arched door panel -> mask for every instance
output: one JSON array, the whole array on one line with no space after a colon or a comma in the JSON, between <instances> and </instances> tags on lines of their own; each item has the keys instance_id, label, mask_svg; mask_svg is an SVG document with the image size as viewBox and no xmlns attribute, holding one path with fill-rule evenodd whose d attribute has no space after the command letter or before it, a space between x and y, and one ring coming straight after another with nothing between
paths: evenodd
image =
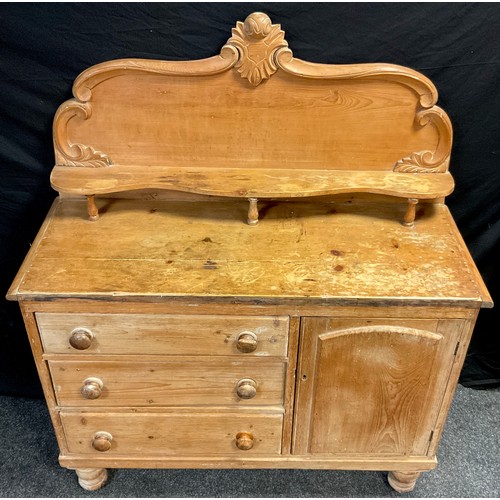
<instances>
[{"instance_id":1,"label":"arched door panel","mask_svg":"<svg viewBox=\"0 0 500 500\"><path fill-rule=\"evenodd\" d=\"M294 452L320 454L425 455L427 450L453 361L453 353L463 324L462 320L360 320L317 318L304 318L302 328L301 355L298 375L297 410L295 429Z\"/></svg>"}]
</instances>

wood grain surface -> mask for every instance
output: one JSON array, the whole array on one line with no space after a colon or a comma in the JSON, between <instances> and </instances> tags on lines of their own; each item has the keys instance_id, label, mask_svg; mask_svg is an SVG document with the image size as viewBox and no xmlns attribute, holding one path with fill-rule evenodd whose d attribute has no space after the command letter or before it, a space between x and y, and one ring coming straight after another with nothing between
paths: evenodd
<instances>
[{"instance_id":1,"label":"wood grain surface","mask_svg":"<svg viewBox=\"0 0 500 500\"><path fill-rule=\"evenodd\" d=\"M381 194L420 199L432 199L449 195L453 191L454 183L452 176L448 173L416 175L412 173L379 172L326 169L321 163L316 168L287 170L284 165L282 169L274 168L263 169L249 168L204 168L165 166L114 165L109 167L92 169L57 166L53 169L51 176L51 184L54 189L64 194L82 195L93 194L107 194L147 188L176 190L214 196L256 198L297 198L332 195L346 193L364 193ZM277 161L272 167L280 166Z\"/></svg>"},{"instance_id":2,"label":"wood grain surface","mask_svg":"<svg viewBox=\"0 0 500 500\"><path fill-rule=\"evenodd\" d=\"M68 448L71 453L90 453L94 455L106 454L111 456L130 455L139 456L149 454L160 456L190 454L194 455L235 454L280 454L281 444L282 415L278 414L210 413L199 414L195 413L179 414L172 413L140 414L87 413L83 414L63 411L61 416L68 443ZM113 436L111 449L104 453L96 451L92 446L93 437L97 431L107 431ZM243 451L236 448L236 435L240 432L251 432L254 436L254 445L251 449Z\"/></svg>"},{"instance_id":3,"label":"wood grain surface","mask_svg":"<svg viewBox=\"0 0 500 500\"><path fill-rule=\"evenodd\" d=\"M99 200L102 218L94 224L84 219L85 201L63 199L58 201L41 239L30 255L11 288L9 298L51 297L107 298L115 301L127 296L168 297L243 297L279 300L300 298L328 300L338 298L389 301L394 300L452 303L457 300L488 304L490 300L477 274L470 271L472 265L458 237L448 209L441 204L421 206L414 228L403 227L398 221L407 208L403 205L347 203L331 204L291 203L269 204L260 208L261 222L255 227L246 226L247 204L137 201L131 200Z\"/></svg>"},{"instance_id":4,"label":"wood grain surface","mask_svg":"<svg viewBox=\"0 0 500 500\"><path fill-rule=\"evenodd\" d=\"M108 165L167 166L209 168L214 165L223 168L313 168L390 171L399 160L414 152L425 150L436 151L440 136L435 126L415 126L418 96L412 89L383 77L366 81L301 78L280 70L263 85L252 87L232 71L206 76L140 74L132 70L126 68L113 78L105 80L93 89L91 101L83 104L75 100L66 102L60 109L55 124L55 134L58 139L59 165L77 165L104 168ZM90 155L85 147L79 156L69 156L76 150L65 147L65 142L91 147L96 153ZM447 138L449 148L452 138Z\"/></svg>"},{"instance_id":5,"label":"wood grain surface","mask_svg":"<svg viewBox=\"0 0 500 500\"><path fill-rule=\"evenodd\" d=\"M290 469L357 470L388 471L397 469L399 471L413 471L417 469L424 471L435 469L437 465L436 457L405 457L394 455L379 457L371 457L360 455L354 455L334 456L330 455L312 456L283 455L275 453L263 455L242 456L237 454L200 456L192 454L176 456L160 456L156 454L138 454L120 455L93 452L93 454L87 453L76 453L60 455L59 462L62 466L70 468L83 467L140 468L150 468L155 469L162 468L177 469L181 468L198 469Z\"/></svg>"},{"instance_id":6,"label":"wood grain surface","mask_svg":"<svg viewBox=\"0 0 500 500\"><path fill-rule=\"evenodd\" d=\"M121 406L132 406L233 405L237 407L245 406L282 405L284 396L284 378L286 366L284 362L273 358L251 359L210 357L202 356L186 357L182 356L168 357L160 361L156 358L144 357L139 361L136 356L106 358L96 356L76 361L72 358L50 357L48 362L59 405L67 407L72 406L104 407ZM102 395L96 399L87 400L82 397L81 390L84 380L90 377L99 379L103 382ZM248 378L255 381L257 390L254 399L241 399L235 391L239 380Z\"/></svg>"},{"instance_id":7,"label":"wood grain surface","mask_svg":"<svg viewBox=\"0 0 500 500\"><path fill-rule=\"evenodd\" d=\"M311 63L294 57L279 24L274 24L265 13L255 12L236 25L219 55L196 61L156 61L141 59L124 59L105 62L87 69L76 79L73 89L74 98L62 103L56 114L53 130L56 164L51 185L62 193L89 195L89 215L93 221L97 218L93 195L146 188L169 189L222 196L262 198L356 192L368 192L429 199L448 195L454 187L450 176L437 175L427 180L413 177L405 178L405 173L442 173L448 170L453 135L450 120L442 109L436 106L437 90L427 77L409 68L383 63L336 65ZM264 174L272 169L279 169L269 178Z\"/></svg>"},{"instance_id":8,"label":"wood grain surface","mask_svg":"<svg viewBox=\"0 0 500 500\"><path fill-rule=\"evenodd\" d=\"M409 318L405 320L379 320L305 318L304 323L299 364L294 453L357 453L381 455L398 453L402 455L426 455L454 361L454 356L464 323L461 319L440 321Z\"/></svg>"},{"instance_id":9,"label":"wood grain surface","mask_svg":"<svg viewBox=\"0 0 500 500\"><path fill-rule=\"evenodd\" d=\"M256 335L257 345L256 350L242 354L246 357L261 356L287 356L288 317L282 316L269 317L257 316L190 315L142 314L110 314L48 313L38 312L36 316L45 353L76 354L125 354L206 355L219 356L234 355L241 356L242 352L237 348L237 339L242 332L251 332ZM88 349L79 351L71 347L69 340L72 331L77 328L87 328L94 336Z\"/></svg>"}]
</instances>

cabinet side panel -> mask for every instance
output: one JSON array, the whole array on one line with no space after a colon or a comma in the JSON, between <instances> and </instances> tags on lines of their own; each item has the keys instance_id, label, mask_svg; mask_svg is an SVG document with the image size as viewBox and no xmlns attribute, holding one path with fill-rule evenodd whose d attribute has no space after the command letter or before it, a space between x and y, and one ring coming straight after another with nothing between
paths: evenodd
<instances>
[{"instance_id":1,"label":"cabinet side panel","mask_svg":"<svg viewBox=\"0 0 500 500\"><path fill-rule=\"evenodd\" d=\"M464 321L459 344L457 344L454 355L453 364L449 378L447 381L446 388L442 403L440 407L431 442L427 453L431 457L435 455L452 401L467 352L478 313L478 309L471 319Z\"/></svg>"},{"instance_id":2,"label":"cabinet side panel","mask_svg":"<svg viewBox=\"0 0 500 500\"><path fill-rule=\"evenodd\" d=\"M20 305L31 348L33 353L34 359L45 397L53 426L55 431L61 454L65 454L66 450L66 443L65 436L59 413L56 408L57 404L53 388L52 380L50 374L47 364L43 359L43 350L35 318L35 314L25 310L23 302Z\"/></svg>"}]
</instances>

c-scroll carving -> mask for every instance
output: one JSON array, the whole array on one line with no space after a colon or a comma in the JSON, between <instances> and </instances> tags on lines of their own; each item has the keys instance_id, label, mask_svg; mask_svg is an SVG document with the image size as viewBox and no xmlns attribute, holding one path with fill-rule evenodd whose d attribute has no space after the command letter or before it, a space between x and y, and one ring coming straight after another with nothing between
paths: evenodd
<instances>
[{"instance_id":1,"label":"c-scroll carving","mask_svg":"<svg viewBox=\"0 0 500 500\"><path fill-rule=\"evenodd\" d=\"M437 106L431 108L422 110L416 114L416 123L422 127L430 123L436 127L438 134L438 143L435 151L426 150L415 152L407 156L396 162L393 169L395 172L416 173L438 173L447 171L452 143L452 125L447 115L442 109Z\"/></svg>"},{"instance_id":2,"label":"c-scroll carving","mask_svg":"<svg viewBox=\"0 0 500 500\"><path fill-rule=\"evenodd\" d=\"M238 60L239 54L237 48L226 44L219 55L204 59L188 61L166 61L139 59L121 59L109 61L95 65L82 72L75 81L73 87L73 96L83 102L91 101L93 89L104 81L126 74L144 75L183 76L205 76L219 74L233 67Z\"/></svg>"},{"instance_id":3,"label":"c-scroll carving","mask_svg":"<svg viewBox=\"0 0 500 500\"><path fill-rule=\"evenodd\" d=\"M226 44L235 46L238 50L239 54L239 59L235 66L240 74L242 78L247 78L252 85L256 86L276 72L278 67L274 58L274 54L279 48L288 46L288 44L284 39L284 32L279 24L273 25L270 19L266 14L260 12L256 12L249 15L244 22L238 21L235 28L232 29L232 36Z\"/></svg>"},{"instance_id":4,"label":"c-scroll carving","mask_svg":"<svg viewBox=\"0 0 500 500\"><path fill-rule=\"evenodd\" d=\"M304 78L332 80L384 80L397 82L411 89L418 94L421 108L430 108L436 104L438 97L438 93L433 83L424 75L409 68L392 64L380 63L345 64L329 64L313 63L296 58L288 47L282 47L275 52L275 60L278 67L291 74Z\"/></svg>"},{"instance_id":5,"label":"c-scroll carving","mask_svg":"<svg viewBox=\"0 0 500 500\"><path fill-rule=\"evenodd\" d=\"M82 167L99 168L109 166L112 164L111 160L108 155L89 146L83 144L70 142L67 132L68 122L75 117L85 120L91 116L91 107L89 103L82 102L72 98L61 105L56 114L54 121L53 131L56 165Z\"/></svg>"}]
</instances>

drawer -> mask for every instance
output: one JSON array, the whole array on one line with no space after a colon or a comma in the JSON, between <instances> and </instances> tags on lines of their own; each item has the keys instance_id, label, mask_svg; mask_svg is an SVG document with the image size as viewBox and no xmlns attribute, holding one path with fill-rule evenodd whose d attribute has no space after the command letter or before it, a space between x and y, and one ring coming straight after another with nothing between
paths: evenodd
<instances>
[{"instance_id":1,"label":"drawer","mask_svg":"<svg viewBox=\"0 0 500 500\"><path fill-rule=\"evenodd\" d=\"M100 455L98 456L139 455L203 455L228 454L246 456L250 454L279 454L281 450L282 414L247 414L243 415L227 413L138 413L134 414L122 413L75 413L63 411L61 417L67 442L69 453ZM238 444L244 448L251 449L239 449Z\"/></svg>"},{"instance_id":2,"label":"drawer","mask_svg":"<svg viewBox=\"0 0 500 500\"><path fill-rule=\"evenodd\" d=\"M133 356L123 356L119 360L97 361L61 361L54 358L48 362L58 402L61 406L126 406L239 405L283 405L285 363L274 358L200 357L169 357L165 360L158 361L158 357L140 362L135 361Z\"/></svg>"},{"instance_id":3,"label":"drawer","mask_svg":"<svg viewBox=\"0 0 500 500\"><path fill-rule=\"evenodd\" d=\"M133 314L82 314L35 313L45 353L77 353L128 354L213 355L281 356L287 355L288 316L274 317L195 315ZM79 348L72 347L70 341Z\"/></svg>"}]
</instances>

